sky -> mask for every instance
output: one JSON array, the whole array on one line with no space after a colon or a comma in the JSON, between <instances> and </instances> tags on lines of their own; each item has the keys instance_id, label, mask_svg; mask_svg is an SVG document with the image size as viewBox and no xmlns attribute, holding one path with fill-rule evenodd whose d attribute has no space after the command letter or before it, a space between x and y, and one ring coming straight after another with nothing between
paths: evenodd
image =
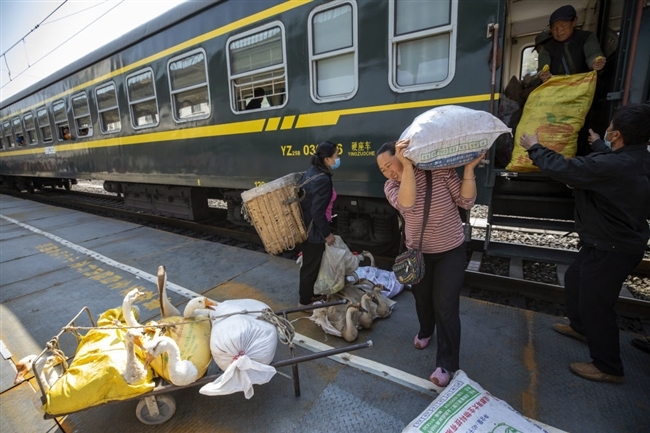
<instances>
[{"instance_id":1,"label":"sky","mask_svg":"<svg viewBox=\"0 0 650 433\"><path fill-rule=\"evenodd\" d=\"M162 14L186 0L64 0L42 1L20 0L0 0L0 53L5 55L0 57L0 101L6 99L98 48ZM52 15L35 29L50 13ZM17 41L17 45L10 49Z\"/></svg>"}]
</instances>

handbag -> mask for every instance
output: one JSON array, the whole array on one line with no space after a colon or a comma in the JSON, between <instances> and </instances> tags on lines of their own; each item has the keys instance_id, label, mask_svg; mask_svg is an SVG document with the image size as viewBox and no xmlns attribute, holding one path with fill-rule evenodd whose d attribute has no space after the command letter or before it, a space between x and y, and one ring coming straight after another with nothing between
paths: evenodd
<instances>
[{"instance_id":1,"label":"handbag","mask_svg":"<svg viewBox=\"0 0 650 433\"><path fill-rule=\"evenodd\" d=\"M392 268L398 281L402 284L416 284L421 281L425 273L425 267L424 258L421 250L423 236L428 218L430 209L432 185L432 179L430 171L425 171L427 184L424 213L424 218L419 241L418 248L414 249L410 249L398 255ZM402 237L405 237L403 230Z\"/></svg>"}]
</instances>

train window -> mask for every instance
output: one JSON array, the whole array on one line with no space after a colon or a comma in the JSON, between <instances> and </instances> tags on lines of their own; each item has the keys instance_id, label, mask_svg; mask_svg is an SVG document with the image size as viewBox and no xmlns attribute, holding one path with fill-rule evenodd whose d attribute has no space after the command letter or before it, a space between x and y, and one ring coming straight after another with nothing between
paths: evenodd
<instances>
[{"instance_id":1,"label":"train window","mask_svg":"<svg viewBox=\"0 0 650 433\"><path fill-rule=\"evenodd\" d=\"M78 137L88 137L93 135L93 130L87 96L85 92L80 94L72 96L71 100L74 122Z\"/></svg>"},{"instance_id":2,"label":"train window","mask_svg":"<svg viewBox=\"0 0 650 433\"><path fill-rule=\"evenodd\" d=\"M36 129L34 120L32 112L23 116L23 122L25 130L25 137L28 144L36 144L38 140L37 141Z\"/></svg>"},{"instance_id":3,"label":"train window","mask_svg":"<svg viewBox=\"0 0 650 433\"><path fill-rule=\"evenodd\" d=\"M52 133L49 119L47 109L44 105L43 107L37 109L37 118L38 124L43 142L52 142Z\"/></svg>"},{"instance_id":4,"label":"train window","mask_svg":"<svg viewBox=\"0 0 650 433\"><path fill-rule=\"evenodd\" d=\"M457 0L423 2L418 0L390 0L389 19L390 36L389 51L389 84L395 92L407 92L445 87L452 80L455 70L455 44L456 34Z\"/></svg>"},{"instance_id":5,"label":"train window","mask_svg":"<svg viewBox=\"0 0 650 433\"><path fill-rule=\"evenodd\" d=\"M170 88L170 93L172 96L173 111L175 121L180 122L210 117L210 103L207 76L207 71L206 56L204 50L197 50L171 59L168 64L168 72Z\"/></svg>"},{"instance_id":6,"label":"train window","mask_svg":"<svg viewBox=\"0 0 650 433\"><path fill-rule=\"evenodd\" d=\"M18 117L14 117L16 118L12 119L13 129L15 137L15 142L17 146L24 146L26 145L26 141L24 136L20 118Z\"/></svg>"},{"instance_id":7,"label":"train window","mask_svg":"<svg viewBox=\"0 0 650 433\"><path fill-rule=\"evenodd\" d=\"M13 146L11 125L9 121L5 121L3 125L4 134L3 139L3 147L7 149L12 148Z\"/></svg>"},{"instance_id":8,"label":"train window","mask_svg":"<svg viewBox=\"0 0 650 433\"><path fill-rule=\"evenodd\" d=\"M257 29L236 36L227 40L228 58L227 56L231 102L231 109L236 113L252 110L260 110L277 108L286 104L287 99L286 66L286 50L284 38L284 25L279 22L274 22Z\"/></svg>"},{"instance_id":9,"label":"train window","mask_svg":"<svg viewBox=\"0 0 650 433\"><path fill-rule=\"evenodd\" d=\"M153 70L150 68L144 71L140 71L127 77L127 93L132 123L133 127L137 129L156 126L159 122L158 110L154 80Z\"/></svg>"},{"instance_id":10,"label":"train window","mask_svg":"<svg viewBox=\"0 0 650 433\"><path fill-rule=\"evenodd\" d=\"M53 103L53 110L55 123L56 127L56 131L58 135L59 140L70 140L72 137L69 130L69 125L66 110L65 102L62 100L58 100Z\"/></svg>"},{"instance_id":11,"label":"train window","mask_svg":"<svg viewBox=\"0 0 650 433\"><path fill-rule=\"evenodd\" d=\"M96 97L98 113L100 128L103 133L110 133L119 132L121 129L121 123L115 85L113 82L96 89Z\"/></svg>"},{"instance_id":12,"label":"train window","mask_svg":"<svg viewBox=\"0 0 650 433\"><path fill-rule=\"evenodd\" d=\"M340 1L316 8L310 15L309 24L310 70L311 92L312 99L316 102L327 102L335 100L343 100L352 98L358 89L357 56L357 36L356 3L348 1Z\"/></svg>"},{"instance_id":13,"label":"train window","mask_svg":"<svg viewBox=\"0 0 650 433\"><path fill-rule=\"evenodd\" d=\"M521 57L521 62L520 79L522 80L529 75L533 75L537 73L538 59L538 55L536 51L534 51L534 44L523 49Z\"/></svg>"}]
</instances>

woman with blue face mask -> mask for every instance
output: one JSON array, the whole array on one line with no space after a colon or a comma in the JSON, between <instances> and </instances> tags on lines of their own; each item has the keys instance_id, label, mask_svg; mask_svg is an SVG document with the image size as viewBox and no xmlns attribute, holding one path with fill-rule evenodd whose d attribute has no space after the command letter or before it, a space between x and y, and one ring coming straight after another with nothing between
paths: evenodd
<instances>
[{"instance_id":1,"label":"woman with blue face mask","mask_svg":"<svg viewBox=\"0 0 650 433\"><path fill-rule=\"evenodd\" d=\"M335 238L330 229L333 205L337 195L333 187L332 172L340 166L340 160L336 144L326 141L319 144L311 160L311 164L300 181L304 195L301 205L305 226L308 232L308 239L301 245L302 255L302 263L300 271L300 278L299 293L300 297L299 306L312 304L314 295L314 286L317 279L320 266L326 243L330 245L334 243Z\"/></svg>"}]
</instances>

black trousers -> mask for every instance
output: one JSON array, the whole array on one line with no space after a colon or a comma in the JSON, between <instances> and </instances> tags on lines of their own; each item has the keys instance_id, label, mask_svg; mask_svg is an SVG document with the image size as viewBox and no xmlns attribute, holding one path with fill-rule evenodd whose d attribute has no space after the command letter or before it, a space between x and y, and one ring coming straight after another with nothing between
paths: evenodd
<instances>
[{"instance_id":1,"label":"black trousers","mask_svg":"<svg viewBox=\"0 0 650 433\"><path fill-rule=\"evenodd\" d=\"M603 373L620 376L624 374L622 362L620 358L619 333L614 306L617 300L624 280L641 260L644 254L628 254L598 250L589 246L582 246L576 259L568 269L565 275L565 309L572 328L586 336L593 364Z\"/></svg>"},{"instance_id":2,"label":"black trousers","mask_svg":"<svg viewBox=\"0 0 650 433\"><path fill-rule=\"evenodd\" d=\"M301 247L303 262L300 271L299 294L300 300L299 302L304 305L310 304L314 295L314 286L317 279L323 254L325 250L325 243L319 244L304 242Z\"/></svg>"},{"instance_id":3,"label":"black trousers","mask_svg":"<svg viewBox=\"0 0 650 433\"><path fill-rule=\"evenodd\" d=\"M466 247L464 243L458 247L446 252L433 254L424 254L425 270L424 278L417 284L412 289L415 298L416 310L420 326L420 338L430 337L437 328L437 340L436 367L442 367L451 372L459 370L459 359L461 328L459 309L459 299L464 279L464 273L466 266Z\"/></svg>"}]
</instances>

